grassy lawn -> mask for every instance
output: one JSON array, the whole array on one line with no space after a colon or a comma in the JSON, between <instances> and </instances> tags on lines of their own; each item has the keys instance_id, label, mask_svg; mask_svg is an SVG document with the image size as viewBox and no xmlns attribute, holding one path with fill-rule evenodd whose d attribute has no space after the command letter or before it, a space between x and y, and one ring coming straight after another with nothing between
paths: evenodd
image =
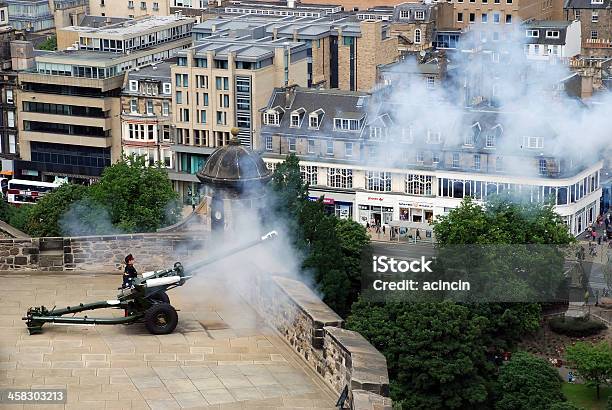
<instances>
[{"instance_id":1,"label":"grassy lawn","mask_svg":"<svg viewBox=\"0 0 612 410\"><path fill-rule=\"evenodd\" d=\"M599 410L605 410L606 405L606 401L609 395L612 395L612 388L608 387L600 387L600 401L596 400L596 391L594 387L590 387L580 384L574 384L564 383L562 389L569 402L581 408L592 410L590 409Z\"/></svg>"}]
</instances>

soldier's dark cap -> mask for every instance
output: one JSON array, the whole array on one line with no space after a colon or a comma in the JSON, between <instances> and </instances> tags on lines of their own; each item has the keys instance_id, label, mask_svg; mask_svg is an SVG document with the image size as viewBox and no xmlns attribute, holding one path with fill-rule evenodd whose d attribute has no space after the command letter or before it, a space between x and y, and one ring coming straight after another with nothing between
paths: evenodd
<instances>
[{"instance_id":1,"label":"soldier's dark cap","mask_svg":"<svg viewBox=\"0 0 612 410\"><path fill-rule=\"evenodd\" d=\"M127 264L130 260L134 260L134 258L132 254L130 254L126 256L125 259L125 263Z\"/></svg>"}]
</instances>

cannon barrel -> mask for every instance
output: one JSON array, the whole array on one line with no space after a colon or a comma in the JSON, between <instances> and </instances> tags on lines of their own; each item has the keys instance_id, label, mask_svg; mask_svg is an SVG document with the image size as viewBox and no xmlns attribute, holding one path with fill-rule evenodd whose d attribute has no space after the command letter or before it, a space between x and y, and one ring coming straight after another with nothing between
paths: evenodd
<instances>
[{"instance_id":1,"label":"cannon barrel","mask_svg":"<svg viewBox=\"0 0 612 410\"><path fill-rule=\"evenodd\" d=\"M277 238L278 234L276 231L271 231L266 234L254 240L247 242L236 247L228 250L217 253L204 260L198 261L191 261L185 263L185 269L187 272L191 272L200 268L207 265L212 264L220 260L263 243Z\"/></svg>"}]
</instances>

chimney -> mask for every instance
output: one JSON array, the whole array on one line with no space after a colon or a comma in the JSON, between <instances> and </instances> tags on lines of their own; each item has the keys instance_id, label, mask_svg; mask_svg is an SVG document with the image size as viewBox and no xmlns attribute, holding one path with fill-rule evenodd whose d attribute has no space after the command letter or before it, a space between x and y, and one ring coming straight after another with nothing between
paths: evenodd
<instances>
[{"instance_id":1,"label":"chimney","mask_svg":"<svg viewBox=\"0 0 612 410\"><path fill-rule=\"evenodd\" d=\"M295 90L297 86L297 85L293 84L295 85L290 85L285 87L285 109L290 109L293 103L293 101L295 97Z\"/></svg>"}]
</instances>

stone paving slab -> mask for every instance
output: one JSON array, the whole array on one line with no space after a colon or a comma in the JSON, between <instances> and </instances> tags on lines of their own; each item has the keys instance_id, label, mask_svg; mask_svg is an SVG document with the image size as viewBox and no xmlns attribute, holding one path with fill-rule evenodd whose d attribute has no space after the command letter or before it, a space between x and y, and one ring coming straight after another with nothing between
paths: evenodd
<instances>
[{"instance_id":1,"label":"stone paving slab","mask_svg":"<svg viewBox=\"0 0 612 410\"><path fill-rule=\"evenodd\" d=\"M0 359L0 388L67 388L68 400L65 405L45 406L0 406L1 410L12 408L41 410L45 408L72 409L291 409L334 409L336 396L322 381L263 321L239 296L227 293L225 285L213 281L175 289L169 292L171 303L179 310L179 324L174 334L157 336L149 334L142 324L106 326L76 326L44 325L42 334L30 336L21 318L29 306L63 306L115 298L120 279L119 275L51 275L36 273L30 275L12 275L0 276L3 291L0 295ZM122 310L102 309L88 316L123 316Z\"/></svg>"}]
</instances>

